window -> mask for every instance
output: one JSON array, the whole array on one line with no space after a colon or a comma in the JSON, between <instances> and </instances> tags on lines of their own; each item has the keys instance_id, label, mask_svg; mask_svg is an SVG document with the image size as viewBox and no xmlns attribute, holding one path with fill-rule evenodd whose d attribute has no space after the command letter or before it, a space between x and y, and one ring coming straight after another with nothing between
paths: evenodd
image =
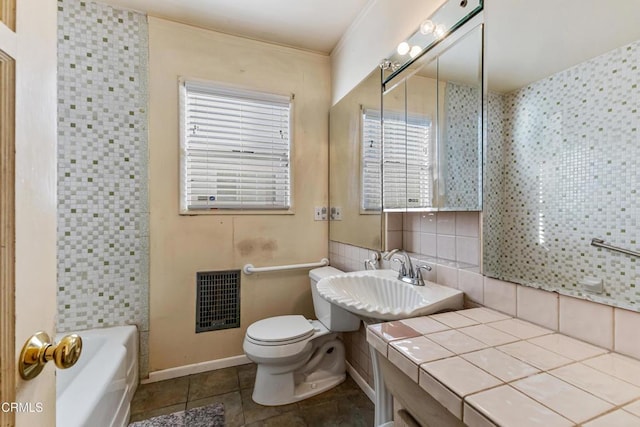
<instances>
[{"instance_id":1,"label":"window","mask_svg":"<svg viewBox=\"0 0 640 427\"><path fill-rule=\"evenodd\" d=\"M410 208L430 207L432 203L432 157L431 122L428 117L413 115L405 117L405 113L385 112L384 121L384 136L380 138L382 125L379 111L364 109L362 119L362 210L367 211L380 210L381 169L380 165L382 155L382 174L384 178L384 210L390 210ZM381 140L383 147L382 154L380 147Z\"/></svg>"},{"instance_id":2,"label":"window","mask_svg":"<svg viewBox=\"0 0 640 427\"><path fill-rule=\"evenodd\" d=\"M252 209L256 210L277 209L285 210L291 206L290 133L291 97L227 87L209 83L185 81L181 83L181 211L221 209Z\"/></svg>"},{"instance_id":3,"label":"window","mask_svg":"<svg viewBox=\"0 0 640 427\"><path fill-rule=\"evenodd\" d=\"M382 143L380 115L379 111L365 109L362 113L362 138L361 189L361 208L364 213L379 213L381 209L381 195L382 191L381 182L381 147Z\"/></svg>"}]
</instances>

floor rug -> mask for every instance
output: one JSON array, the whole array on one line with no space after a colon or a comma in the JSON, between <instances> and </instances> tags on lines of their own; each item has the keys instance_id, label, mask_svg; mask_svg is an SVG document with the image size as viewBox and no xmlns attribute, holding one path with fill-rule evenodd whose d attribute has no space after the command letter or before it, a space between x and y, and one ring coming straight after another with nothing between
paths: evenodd
<instances>
[{"instance_id":1,"label":"floor rug","mask_svg":"<svg viewBox=\"0 0 640 427\"><path fill-rule=\"evenodd\" d=\"M224 404L218 403L165 415L160 416L136 422L129 424L129 427L224 427Z\"/></svg>"}]
</instances>

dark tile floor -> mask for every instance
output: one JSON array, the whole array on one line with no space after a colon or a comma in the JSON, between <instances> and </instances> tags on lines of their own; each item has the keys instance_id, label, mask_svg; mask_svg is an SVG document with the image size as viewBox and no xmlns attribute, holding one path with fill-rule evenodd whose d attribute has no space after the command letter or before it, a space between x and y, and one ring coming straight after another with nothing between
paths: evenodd
<instances>
[{"instance_id":1,"label":"dark tile floor","mask_svg":"<svg viewBox=\"0 0 640 427\"><path fill-rule=\"evenodd\" d=\"M289 405L274 407L268 407L256 404L251 398L256 368L254 364L249 364L139 386L131 406L131 422L214 403L224 403L226 427L252 426L270 426L315 427L328 426L361 427L373 425L374 409L373 404L349 376L345 382L330 390L308 399Z\"/></svg>"}]
</instances>

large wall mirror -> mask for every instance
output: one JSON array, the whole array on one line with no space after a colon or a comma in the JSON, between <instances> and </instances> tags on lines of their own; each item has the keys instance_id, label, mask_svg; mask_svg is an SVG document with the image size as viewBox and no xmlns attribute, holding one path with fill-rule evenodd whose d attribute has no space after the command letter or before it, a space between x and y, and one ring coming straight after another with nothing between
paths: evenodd
<instances>
[{"instance_id":1,"label":"large wall mirror","mask_svg":"<svg viewBox=\"0 0 640 427\"><path fill-rule=\"evenodd\" d=\"M380 123L381 73L380 69L376 69L356 87L331 108L330 113L329 169L330 240L375 250L382 250L382 222L380 200L381 191L380 174L380 142L379 129ZM363 176L372 178L363 183Z\"/></svg>"},{"instance_id":2,"label":"large wall mirror","mask_svg":"<svg viewBox=\"0 0 640 427\"><path fill-rule=\"evenodd\" d=\"M488 137L486 150L483 226L483 267L485 275L635 310L640 310L640 258L592 245L592 238L600 239L611 246L640 251L640 56L640 1L556 0L493 0L485 6L488 88Z\"/></svg>"}]
</instances>

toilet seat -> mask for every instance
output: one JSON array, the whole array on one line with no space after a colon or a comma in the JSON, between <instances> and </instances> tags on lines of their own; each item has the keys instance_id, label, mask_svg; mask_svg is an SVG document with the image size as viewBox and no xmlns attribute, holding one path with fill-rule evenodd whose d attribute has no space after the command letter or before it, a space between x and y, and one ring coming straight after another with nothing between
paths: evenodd
<instances>
[{"instance_id":1,"label":"toilet seat","mask_svg":"<svg viewBox=\"0 0 640 427\"><path fill-rule=\"evenodd\" d=\"M278 316L265 319L256 322L249 326L246 333L247 338L255 344L271 346L277 346L295 343L305 340L311 337L316 331L313 324L303 316L299 315L286 315L284 316Z\"/></svg>"}]
</instances>

